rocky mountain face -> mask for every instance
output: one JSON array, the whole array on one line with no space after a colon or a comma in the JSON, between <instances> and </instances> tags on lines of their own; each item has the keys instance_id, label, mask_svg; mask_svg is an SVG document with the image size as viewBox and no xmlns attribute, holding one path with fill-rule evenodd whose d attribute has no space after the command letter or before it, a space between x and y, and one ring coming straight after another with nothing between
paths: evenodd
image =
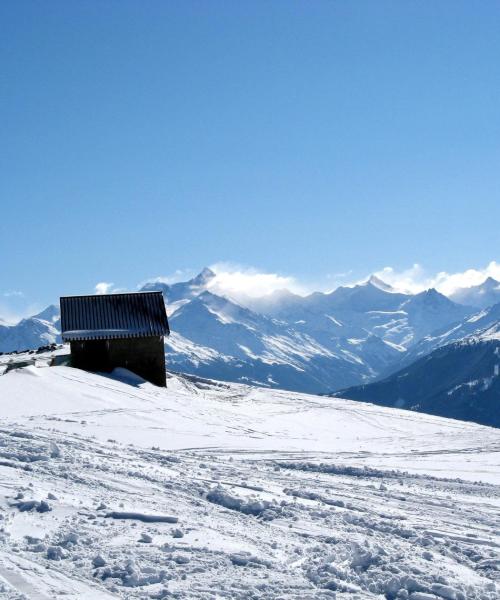
<instances>
[{"instance_id":1,"label":"rocky mountain face","mask_svg":"<svg viewBox=\"0 0 500 600\"><path fill-rule=\"evenodd\" d=\"M338 391L333 396L368 402L381 405L401 408L500 427L500 321L464 339L440 347L397 372L383 380Z\"/></svg>"}]
</instances>

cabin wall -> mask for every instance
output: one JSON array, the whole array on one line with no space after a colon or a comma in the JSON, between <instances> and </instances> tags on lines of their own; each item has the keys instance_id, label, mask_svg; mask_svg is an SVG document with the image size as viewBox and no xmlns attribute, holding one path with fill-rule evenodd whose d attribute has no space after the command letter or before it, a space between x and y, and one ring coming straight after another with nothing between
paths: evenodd
<instances>
[{"instance_id":1,"label":"cabin wall","mask_svg":"<svg viewBox=\"0 0 500 600\"><path fill-rule=\"evenodd\" d=\"M71 364L75 367L90 371L110 372L117 367L122 367L126 368L154 384L160 386L166 386L166 373L163 336L158 336L139 338L103 340L75 341L71 343Z\"/></svg>"},{"instance_id":2,"label":"cabin wall","mask_svg":"<svg viewBox=\"0 0 500 600\"><path fill-rule=\"evenodd\" d=\"M119 367L124 367L156 385L166 387L165 354L163 336L155 336L153 337L127 339L116 339L108 341L108 350L109 362L112 368Z\"/></svg>"}]
</instances>

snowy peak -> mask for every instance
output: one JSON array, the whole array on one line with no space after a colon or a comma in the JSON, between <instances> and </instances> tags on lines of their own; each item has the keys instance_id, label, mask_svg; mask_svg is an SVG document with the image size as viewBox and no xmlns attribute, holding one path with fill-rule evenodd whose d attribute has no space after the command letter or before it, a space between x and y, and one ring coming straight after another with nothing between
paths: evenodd
<instances>
[{"instance_id":1,"label":"snowy peak","mask_svg":"<svg viewBox=\"0 0 500 600\"><path fill-rule=\"evenodd\" d=\"M400 362L399 367L409 365L413 362L422 357L429 354L434 350L450 343L459 341L472 336L478 336L484 331L500 323L500 302L488 308L469 314L460 319L452 319L446 324L436 327L424 335L422 335L420 340L411 348L407 352ZM470 311L467 307L455 304L456 310L461 310ZM394 367L391 372L396 370ZM456 313L450 316L456 316Z\"/></svg>"},{"instance_id":2,"label":"snowy peak","mask_svg":"<svg viewBox=\"0 0 500 600\"><path fill-rule=\"evenodd\" d=\"M358 330L358 338L348 339L342 330L342 337L332 336L330 331L339 327L332 327L328 318L321 321L329 328L313 332L312 325L301 321L294 323L273 319L208 291L205 291L183 305L171 315L171 329L175 334L166 341L168 362L173 371L188 372L215 379L219 378L293 390L321 392L329 391L330 382L365 380L373 376L375 371L387 365L399 352L374 335L366 342L367 331Z\"/></svg>"},{"instance_id":3,"label":"snowy peak","mask_svg":"<svg viewBox=\"0 0 500 600\"><path fill-rule=\"evenodd\" d=\"M328 302L331 307L346 308L359 312L364 312L376 310L385 311L397 310L403 301L409 299L411 296L397 292L392 288L373 276L364 283L351 287L340 287L326 295ZM385 288L389 287L390 291Z\"/></svg>"},{"instance_id":4,"label":"snowy peak","mask_svg":"<svg viewBox=\"0 0 500 600\"><path fill-rule=\"evenodd\" d=\"M169 284L159 281L146 282L142 287L140 291L160 291L163 293L166 303L170 304L185 300L192 299L207 289L211 281L215 278L216 274L209 268L204 268L198 275L188 281Z\"/></svg>"},{"instance_id":5,"label":"snowy peak","mask_svg":"<svg viewBox=\"0 0 500 600\"><path fill-rule=\"evenodd\" d=\"M33 316L34 318L50 322L51 323L55 323L60 317L60 311L59 306L55 305L50 305L39 313Z\"/></svg>"},{"instance_id":6,"label":"snowy peak","mask_svg":"<svg viewBox=\"0 0 500 600\"><path fill-rule=\"evenodd\" d=\"M385 292L392 293L397 292L394 288L376 276L376 275L372 274L367 281L365 285L369 285L374 287Z\"/></svg>"},{"instance_id":7,"label":"snowy peak","mask_svg":"<svg viewBox=\"0 0 500 600\"><path fill-rule=\"evenodd\" d=\"M217 276L212 269L206 268L190 280L171 284L159 280L147 282L141 288L145 291L161 291L165 298L173 335L166 343L167 361L172 370L211 378L253 383L298 391L323 392L370 381L389 369L396 369L405 354L424 337L445 325L449 331L455 322L471 316L471 309L453 303L435 290L429 290L415 296L398 292L373 274L365 283L349 287L341 287L330 293L314 293L304 298L285 289L259 298L232 298L218 293ZM25 320L13 327L0 326L0 351L34 349L59 339L59 311L57 306L50 306L34 317ZM477 330L483 322L474 325Z\"/></svg>"},{"instance_id":8,"label":"snowy peak","mask_svg":"<svg viewBox=\"0 0 500 600\"><path fill-rule=\"evenodd\" d=\"M456 304L448 298L439 292L434 288L430 288L411 297L407 304L405 306L411 305L432 308L451 308L456 306Z\"/></svg>"},{"instance_id":9,"label":"snowy peak","mask_svg":"<svg viewBox=\"0 0 500 600\"><path fill-rule=\"evenodd\" d=\"M450 298L454 301L461 304L473 306L479 308L485 308L494 304L500 302L500 282L489 276L482 284L465 288L460 288L450 295Z\"/></svg>"},{"instance_id":10,"label":"snowy peak","mask_svg":"<svg viewBox=\"0 0 500 600\"><path fill-rule=\"evenodd\" d=\"M208 285L212 279L216 278L216 273L209 268L205 266L199 274L188 282L191 286L198 287L203 287Z\"/></svg>"},{"instance_id":11,"label":"snowy peak","mask_svg":"<svg viewBox=\"0 0 500 600\"><path fill-rule=\"evenodd\" d=\"M206 316L211 315L223 324L236 323L245 323L266 320L266 317L257 314L246 308L225 297L219 296L208 291L204 291L182 306L172 317L172 322L178 322L181 316L185 317L188 314L197 321L202 329L209 323L199 322L201 312Z\"/></svg>"},{"instance_id":12,"label":"snowy peak","mask_svg":"<svg viewBox=\"0 0 500 600\"><path fill-rule=\"evenodd\" d=\"M0 352L8 352L40 348L38 347L61 342L58 318L54 321L32 317L31 318L23 319L15 325L8 326L0 325Z\"/></svg>"}]
</instances>

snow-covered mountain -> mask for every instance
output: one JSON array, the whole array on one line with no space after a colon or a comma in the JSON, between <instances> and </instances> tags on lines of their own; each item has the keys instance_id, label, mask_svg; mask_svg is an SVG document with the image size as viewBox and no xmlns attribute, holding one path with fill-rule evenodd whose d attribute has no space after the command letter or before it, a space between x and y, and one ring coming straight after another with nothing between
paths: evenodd
<instances>
[{"instance_id":1,"label":"snow-covered mountain","mask_svg":"<svg viewBox=\"0 0 500 600\"><path fill-rule=\"evenodd\" d=\"M334 396L369 402L385 406L393 406L453 418L472 421L491 426L500 427L500 320L488 327L461 340L440 347L387 378L380 381L339 391Z\"/></svg>"},{"instance_id":2,"label":"snow-covered mountain","mask_svg":"<svg viewBox=\"0 0 500 600\"><path fill-rule=\"evenodd\" d=\"M201 375L307 391L324 392L331 382L338 387L339 381L367 381L397 362L406 348L437 327L461 319L471 313L471 309L457 305L434 290L415 295L400 294L373 276L363 284L348 288L339 288L330 294L316 293L304 298L284 291L259 299L248 299L249 308L244 308L226 298L202 291L198 282L204 279L205 272L191 283L175 284L178 288L156 283L147 284L143 289L161 289L171 301L170 312L173 335L167 343L169 363L176 369ZM175 293L178 289L189 297ZM217 298L217 308L212 305Z\"/></svg>"},{"instance_id":3,"label":"snow-covered mountain","mask_svg":"<svg viewBox=\"0 0 500 600\"><path fill-rule=\"evenodd\" d=\"M475 286L465 288L461 288L455 291L449 296L454 302L465 305L472 306L479 308L485 308L500 302L500 282L489 276L482 284Z\"/></svg>"},{"instance_id":4,"label":"snow-covered mountain","mask_svg":"<svg viewBox=\"0 0 500 600\"><path fill-rule=\"evenodd\" d=\"M386 367L401 352L375 336L365 335L365 339L349 340L330 335L326 331L320 335L252 311L229 300L206 291L174 311L170 318L172 334L166 341L167 361L172 370L193 373L203 376L311 392L323 391L328 385L342 381L356 381L370 379L382 366Z\"/></svg>"},{"instance_id":5,"label":"snow-covered mountain","mask_svg":"<svg viewBox=\"0 0 500 600\"><path fill-rule=\"evenodd\" d=\"M437 328L460 320L474 312L471 308L458 305L433 289L414 295L399 293L376 277L372 277L364 283L351 287L340 287L330 293L314 293L303 298L292 294L281 294L257 300L253 305L256 310L284 320L303 329L318 331L331 331L333 325L336 336L362 338L369 334L374 335L387 342L406 349Z\"/></svg>"},{"instance_id":6,"label":"snow-covered mountain","mask_svg":"<svg viewBox=\"0 0 500 600\"><path fill-rule=\"evenodd\" d=\"M170 308L171 312L189 300L194 298L208 289L216 275L210 268L204 268L197 276L185 282L179 282L171 284L164 283L160 281L147 282L141 287L141 291L162 291L166 303Z\"/></svg>"},{"instance_id":7,"label":"snow-covered mountain","mask_svg":"<svg viewBox=\"0 0 500 600\"><path fill-rule=\"evenodd\" d=\"M500 430L422 414L342 400L176 376L169 377L167 389L159 389L122 370L105 377L66 367L38 368L32 366L0 375L0 597L5 600L62 598L95 600L159 598L241 600L249 599L330 600L336 599L497 600L500 593L498 577L499 558L498 500L500 489Z\"/></svg>"},{"instance_id":8,"label":"snow-covered mountain","mask_svg":"<svg viewBox=\"0 0 500 600\"><path fill-rule=\"evenodd\" d=\"M6 352L19 351L27 349L36 349L38 347L60 342L60 321L59 308L54 305L49 306L40 313L29 318L23 319L18 323L14 325L2 325L0 322L0 352Z\"/></svg>"},{"instance_id":9,"label":"snow-covered mountain","mask_svg":"<svg viewBox=\"0 0 500 600\"><path fill-rule=\"evenodd\" d=\"M449 343L461 340L471 336L477 336L482 332L495 326L500 322L500 302L486 309L475 312L472 316L466 318L451 325L447 325L436 330L422 338L419 342L410 348L405 354L400 357L399 363L394 363L385 374L388 374L409 365L420 358L429 354L434 350Z\"/></svg>"}]
</instances>

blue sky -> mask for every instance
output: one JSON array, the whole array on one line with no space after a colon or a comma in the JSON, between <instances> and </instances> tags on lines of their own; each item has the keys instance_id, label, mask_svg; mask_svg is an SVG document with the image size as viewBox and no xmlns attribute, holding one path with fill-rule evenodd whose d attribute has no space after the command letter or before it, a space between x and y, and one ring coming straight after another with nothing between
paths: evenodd
<instances>
[{"instance_id":1,"label":"blue sky","mask_svg":"<svg viewBox=\"0 0 500 600\"><path fill-rule=\"evenodd\" d=\"M388 266L401 273L418 263L429 273L461 271L499 259L500 183L500 3L383 1L225 2L154 1L8 2L0 3L0 111L2 138L0 165L0 310L27 310L34 303L46 304L62 294L91 292L98 281L131 288L145 278L192 270L223 261L282 275L310 285L349 277L355 279Z\"/></svg>"}]
</instances>

